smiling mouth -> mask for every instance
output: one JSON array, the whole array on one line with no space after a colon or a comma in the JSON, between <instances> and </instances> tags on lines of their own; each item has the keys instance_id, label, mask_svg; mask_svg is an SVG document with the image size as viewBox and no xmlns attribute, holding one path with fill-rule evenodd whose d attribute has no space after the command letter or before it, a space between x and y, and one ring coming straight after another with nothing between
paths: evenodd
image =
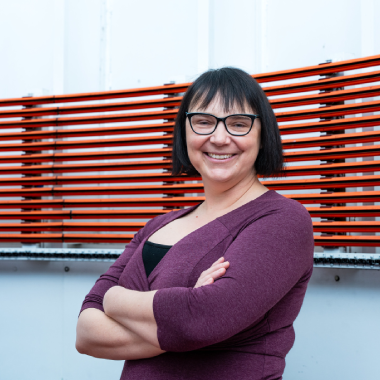
<instances>
[{"instance_id":1,"label":"smiling mouth","mask_svg":"<svg viewBox=\"0 0 380 380\"><path fill-rule=\"evenodd\" d=\"M221 160L230 158L235 154L223 154L223 155L211 153L207 152L206 154L210 157L212 158Z\"/></svg>"}]
</instances>

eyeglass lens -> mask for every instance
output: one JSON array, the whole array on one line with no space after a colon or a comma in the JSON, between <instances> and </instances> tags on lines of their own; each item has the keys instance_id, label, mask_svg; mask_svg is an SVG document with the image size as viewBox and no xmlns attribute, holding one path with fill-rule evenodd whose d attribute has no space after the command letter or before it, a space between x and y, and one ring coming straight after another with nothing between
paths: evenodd
<instances>
[{"instance_id":1,"label":"eyeglass lens","mask_svg":"<svg viewBox=\"0 0 380 380\"><path fill-rule=\"evenodd\" d=\"M211 115L206 115L198 114L192 116L191 121L192 126L195 132L201 134L208 134L212 132L215 128L217 124L217 119ZM225 121L228 131L234 134L246 134L250 129L252 125L252 120L250 117L239 115L227 117Z\"/></svg>"}]
</instances>

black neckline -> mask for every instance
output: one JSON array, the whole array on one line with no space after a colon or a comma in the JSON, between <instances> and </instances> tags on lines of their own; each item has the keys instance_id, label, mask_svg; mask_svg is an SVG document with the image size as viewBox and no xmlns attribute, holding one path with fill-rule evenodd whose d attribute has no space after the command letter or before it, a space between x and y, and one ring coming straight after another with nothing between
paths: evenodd
<instances>
[{"instance_id":1,"label":"black neckline","mask_svg":"<svg viewBox=\"0 0 380 380\"><path fill-rule=\"evenodd\" d=\"M173 246L171 245L165 245L157 243L149 242L151 241L146 240L145 244L146 243L148 243L150 245L162 248L170 248Z\"/></svg>"}]
</instances>

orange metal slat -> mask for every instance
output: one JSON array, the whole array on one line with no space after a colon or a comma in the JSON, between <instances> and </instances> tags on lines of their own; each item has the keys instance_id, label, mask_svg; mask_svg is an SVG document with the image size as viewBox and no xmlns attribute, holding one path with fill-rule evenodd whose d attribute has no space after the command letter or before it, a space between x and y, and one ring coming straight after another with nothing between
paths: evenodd
<instances>
[{"instance_id":1,"label":"orange metal slat","mask_svg":"<svg viewBox=\"0 0 380 380\"><path fill-rule=\"evenodd\" d=\"M200 181L202 177L184 175L178 176L173 176L169 173L154 173L138 174L132 173L130 174L103 175L89 176L51 176L29 177L13 178L15 177L4 178L0 178L0 187L5 186L20 185L24 186L41 185L49 186L56 185L79 184L89 184L94 183L98 184L103 183L125 183L148 182L169 182L182 181L180 182L189 181Z\"/></svg>"},{"instance_id":2,"label":"orange metal slat","mask_svg":"<svg viewBox=\"0 0 380 380\"><path fill-rule=\"evenodd\" d=\"M267 73L262 74L254 75L254 78L260 83L290 79L310 76L319 75L323 75L338 72L358 69L368 67L376 66L380 65L380 55L376 55L368 57L355 59L337 62L328 63L300 68Z\"/></svg>"},{"instance_id":3,"label":"orange metal slat","mask_svg":"<svg viewBox=\"0 0 380 380\"><path fill-rule=\"evenodd\" d=\"M4 211L0 212L0 220L15 220L13 219L22 220L31 220L54 219L71 219L71 211L65 211L34 211L20 212L8 211L4 212Z\"/></svg>"},{"instance_id":4,"label":"orange metal slat","mask_svg":"<svg viewBox=\"0 0 380 380\"><path fill-rule=\"evenodd\" d=\"M128 242L134 238L134 234L98 234L100 233L94 234L69 234L65 233L63 241L66 242L81 242L96 243L100 242L107 243L124 243Z\"/></svg>"},{"instance_id":5,"label":"orange metal slat","mask_svg":"<svg viewBox=\"0 0 380 380\"><path fill-rule=\"evenodd\" d=\"M99 128L69 129L63 129L39 131L27 132L17 132L0 134L0 141L13 140L28 140L51 139L55 139L73 137L100 136L120 135L131 134L137 134L161 132L172 132L174 124L173 122L164 122L166 123L161 123L130 126L111 126Z\"/></svg>"},{"instance_id":6,"label":"orange metal slat","mask_svg":"<svg viewBox=\"0 0 380 380\"><path fill-rule=\"evenodd\" d=\"M312 218L313 217L327 218L356 217L373 217L380 216L380 206L348 206L312 207L306 207Z\"/></svg>"},{"instance_id":7,"label":"orange metal slat","mask_svg":"<svg viewBox=\"0 0 380 380\"><path fill-rule=\"evenodd\" d=\"M16 106L19 105L26 106L43 104L66 103L103 100L109 99L137 97L144 96L180 93L185 92L191 83L185 83L181 84L176 84L152 87L138 88L134 89L106 91L102 92L82 93L61 95L49 96L30 97L7 99L0 99L0 107Z\"/></svg>"},{"instance_id":8,"label":"orange metal slat","mask_svg":"<svg viewBox=\"0 0 380 380\"><path fill-rule=\"evenodd\" d=\"M35 243L38 242L62 242L63 240L63 234L23 234L22 233L16 234L6 234L0 233L0 242L31 242Z\"/></svg>"},{"instance_id":9,"label":"orange metal slat","mask_svg":"<svg viewBox=\"0 0 380 380\"><path fill-rule=\"evenodd\" d=\"M139 146L148 145L171 144L173 135L166 135L164 136L155 136L111 139L102 139L71 141L58 141L37 143L37 142L21 144L6 144L0 145L0 151L34 151L49 150L80 149L88 149L98 147L125 146Z\"/></svg>"},{"instance_id":10,"label":"orange metal slat","mask_svg":"<svg viewBox=\"0 0 380 380\"><path fill-rule=\"evenodd\" d=\"M1 231L25 231L29 232L46 231L62 231L60 232L69 231L137 231L145 226L146 222L111 222L106 223L84 222L80 223L76 222L52 222L48 223L1 223Z\"/></svg>"},{"instance_id":11,"label":"orange metal slat","mask_svg":"<svg viewBox=\"0 0 380 380\"><path fill-rule=\"evenodd\" d=\"M314 236L314 240L315 246L371 246L376 247L380 246L380 236L343 236L337 235L339 236Z\"/></svg>"},{"instance_id":12,"label":"orange metal slat","mask_svg":"<svg viewBox=\"0 0 380 380\"><path fill-rule=\"evenodd\" d=\"M268 86L263 88L267 96L274 96L295 93L307 92L314 91L330 89L376 82L380 81L380 71L375 71L371 72L357 74L340 76L326 79L320 79L312 81L303 82L295 83L289 83L284 85L272 86Z\"/></svg>"},{"instance_id":13,"label":"orange metal slat","mask_svg":"<svg viewBox=\"0 0 380 380\"><path fill-rule=\"evenodd\" d=\"M19 128L37 128L53 126L84 125L82 124L98 124L122 122L144 121L149 120L174 119L178 112L177 108L172 110L167 110L150 112L128 113L108 115L74 117L54 118L47 118L16 121L6 121L0 122L0 129Z\"/></svg>"},{"instance_id":14,"label":"orange metal slat","mask_svg":"<svg viewBox=\"0 0 380 380\"><path fill-rule=\"evenodd\" d=\"M380 170L380 161L362 161L358 162L340 163L318 165L292 166L288 166L286 169L287 176L326 175L333 175L347 173L360 173L371 172ZM344 178L348 180L353 177L340 177L340 180ZM324 181L324 179L317 179L320 181Z\"/></svg>"},{"instance_id":15,"label":"orange metal slat","mask_svg":"<svg viewBox=\"0 0 380 380\"><path fill-rule=\"evenodd\" d=\"M314 109L299 110L295 111L276 113L276 117L279 122L283 122L288 121L309 119L334 117L362 113L371 112L375 112L380 111L380 101L372 101L370 102L366 102L344 105L323 107Z\"/></svg>"},{"instance_id":16,"label":"orange metal slat","mask_svg":"<svg viewBox=\"0 0 380 380\"><path fill-rule=\"evenodd\" d=\"M325 132L347 129L376 126L380 125L380 115L372 115L374 116L356 117L346 118L333 120L323 121L295 124L280 125L279 127L281 135L285 135L297 133Z\"/></svg>"},{"instance_id":17,"label":"orange metal slat","mask_svg":"<svg viewBox=\"0 0 380 380\"><path fill-rule=\"evenodd\" d=\"M371 221L359 222L332 222L329 221L325 222L314 222L313 227L315 232L326 232L330 233L345 232L380 232L380 222Z\"/></svg>"},{"instance_id":18,"label":"orange metal slat","mask_svg":"<svg viewBox=\"0 0 380 380\"><path fill-rule=\"evenodd\" d=\"M123 186L107 186L85 187L48 187L42 188L20 189L15 188L0 190L0 197L35 197L58 196L78 196L91 195L95 196L104 195L131 194L174 194L197 193L204 193L203 184L175 184L173 185Z\"/></svg>"},{"instance_id":19,"label":"orange metal slat","mask_svg":"<svg viewBox=\"0 0 380 380\"><path fill-rule=\"evenodd\" d=\"M20 166L5 166L0 168L0 175L8 174L35 173L33 174L50 173L82 172L97 171L113 171L136 170L163 169L171 169L171 160L156 160L154 161L139 161L123 162L84 164L64 164L56 166L54 165L42 165Z\"/></svg>"},{"instance_id":20,"label":"orange metal slat","mask_svg":"<svg viewBox=\"0 0 380 380\"><path fill-rule=\"evenodd\" d=\"M83 161L107 159L124 159L149 158L170 156L172 149L170 148L149 148L151 149L131 150L101 151L102 152L84 152L62 153L41 154L25 155L10 155L0 156L0 163L17 163L21 162L26 163L59 162L68 161Z\"/></svg>"},{"instance_id":21,"label":"orange metal slat","mask_svg":"<svg viewBox=\"0 0 380 380\"><path fill-rule=\"evenodd\" d=\"M361 157L367 157L380 155L380 145L376 145L370 146L366 146L337 148L310 151L284 152L284 158L286 162L308 161L319 160L331 160L352 158Z\"/></svg>"},{"instance_id":22,"label":"orange metal slat","mask_svg":"<svg viewBox=\"0 0 380 380\"><path fill-rule=\"evenodd\" d=\"M312 194L299 194L283 195L286 197L294 199L303 204L330 204L343 203L372 202L378 202L380 198L380 191L363 191L361 192L336 192L332 193Z\"/></svg>"},{"instance_id":23,"label":"orange metal slat","mask_svg":"<svg viewBox=\"0 0 380 380\"><path fill-rule=\"evenodd\" d=\"M283 98L271 99L270 101L272 108L292 107L299 106L317 104L321 104L337 102L348 100L356 99L360 99L370 97L375 97L380 95L380 86L370 86L370 87L350 89L348 90L334 91L326 93L315 94L311 95L306 95L295 97L287 97Z\"/></svg>"},{"instance_id":24,"label":"orange metal slat","mask_svg":"<svg viewBox=\"0 0 380 380\"><path fill-rule=\"evenodd\" d=\"M137 208L144 207L162 207L171 206L176 207L196 205L204 200L204 197L165 197L161 198L159 197L153 198L148 197L144 198L92 199L73 199L36 200L18 201L20 200L2 201L2 209L26 209L67 208L89 208L93 207L97 208L108 207L133 207Z\"/></svg>"},{"instance_id":25,"label":"orange metal slat","mask_svg":"<svg viewBox=\"0 0 380 380\"><path fill-rule=\"evenodd\" d=\"M124 210L95 210L97 211L90 210L48 211L39 211L17 212L12 211L0 212L0 220L33 220L52 219L57 220L70 219L123 219L127 218L132 219L149 219L170 212L170 210L156 209L147 210L147 209L138 210L130 209L126 209Z\"/></svg>"},{"instance_id":26,"label":"orange metal slat","mask_svg":"<svg viewBox=\"0 0 380 380\"><path fill-rule=\"evenodd\" d=\"M302 138L282 140L283 149L289 149L304 148L320 146L326 147L327 146L332 146L350 144L362 143L380 141L380 131L371 131L367 132L352 133L350 134L347 133L322 136L318 137L306 138ZM353 126L350 128L354 128Z\"/></svg>"},{"instance_id":27,"label":"orange metal slat","mask_svg":"<svg viewBox=\"0 0 380 380\"><path fill-rule=\"evenodd\" d=\"M128 102L107 103L99 104L92 104L57 107L43 107L28 109L0 111L0 118L30 117L34 117L66 115L82 113L114 112L118 111L133 110L151 108L175 107L179 105L183 97L169 97L171 98L153 99Z\"/></svg>"},{"instance_id":28,"label":"orange metal slat","mask_svg":"<svg viewBox=\"0 0 380 380\"><path fill-rule=\"evenodd\" d=\"M26 234L0 234L0 242L22 242L24 243L29 242L33 243L40 242L80 242L97 243L101 242L106 243L127 243L133 238L133 234L66 234Z\"/></svg>"},{"instance_id":29,"label":"orange metal slat","mask_svg":"<svg viewBox=\"0 0 380 380\"><path fill-rule=\"evenodd\" d=\"M277 191L282 190L290 190L313 189L347 188L354 187L380 186L380 176L371 175L373 176L361 176L343 177L339 177L308 179L295 180L279 181L261 181L262 184L269 188Z\"/></svg>"}]
</instances>

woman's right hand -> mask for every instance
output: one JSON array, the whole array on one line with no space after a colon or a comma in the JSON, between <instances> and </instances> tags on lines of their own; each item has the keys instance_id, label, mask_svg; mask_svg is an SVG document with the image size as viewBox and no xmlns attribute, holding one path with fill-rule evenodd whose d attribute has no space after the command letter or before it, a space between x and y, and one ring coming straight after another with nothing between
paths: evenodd
<instances>
[{"instance_id":1,"label":"woman's right hand","mask_svg":"<svg viewBox=\"0 0 380 380\"><path fill-rule=\"evenodd\" d=\"M195 286L193 287L195 288L211 284L215 281L214 280L222 276L226 273L226 271L229 266L229 262L224 262L224 257L222 257L212 264L210 268L201 273L201 274Z\"/></svg>"}]
</instances>

